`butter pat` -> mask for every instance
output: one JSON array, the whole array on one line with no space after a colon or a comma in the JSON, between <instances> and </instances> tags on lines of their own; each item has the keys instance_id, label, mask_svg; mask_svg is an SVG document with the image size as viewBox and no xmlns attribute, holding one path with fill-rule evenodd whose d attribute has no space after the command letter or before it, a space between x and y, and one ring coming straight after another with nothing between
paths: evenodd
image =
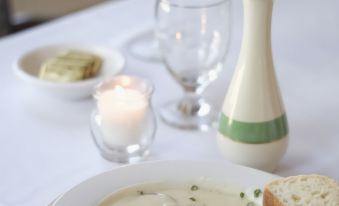
<instances>
[{"instance_id":1,"label":"butter pat","mask_svg":"<svg viewBox=\"0 0 339 206\"><path fill-rule=\"evenodd\" d=\"M101 58L95 55L89 53L77 51L70 51L68 52L53 58L49 59L42 64L40 71L39 78L42 79L57 82L69 82L78 81L90 78L94 76L99 72L102 62Z\"/></svg>"}]
</instances>

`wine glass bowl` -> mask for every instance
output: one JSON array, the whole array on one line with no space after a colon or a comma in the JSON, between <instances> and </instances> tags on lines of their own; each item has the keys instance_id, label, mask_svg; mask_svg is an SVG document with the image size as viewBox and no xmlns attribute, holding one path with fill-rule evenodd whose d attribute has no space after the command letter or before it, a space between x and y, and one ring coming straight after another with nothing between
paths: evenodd
<instances>
[{"instance_id":1,"label":"wine glass bowl","mask_svg":"<svg viewBox=\"0 0 339 206\"><path fill-rule=\"evenodd\" d=\"M193 1L185 0L158 0L156 8L156 35L162 59L167 69L174 78L183 88L186 94L181 100L167 104L161 109L161 116L164 121L174 126L185 129L207 129L217 118L218 114L209 103L200 96L203 91L212 81L216 79L223 66L224 61L226 56L229 42L230 26L230 0L197 0Z\"/></svg>"}]
</instances>

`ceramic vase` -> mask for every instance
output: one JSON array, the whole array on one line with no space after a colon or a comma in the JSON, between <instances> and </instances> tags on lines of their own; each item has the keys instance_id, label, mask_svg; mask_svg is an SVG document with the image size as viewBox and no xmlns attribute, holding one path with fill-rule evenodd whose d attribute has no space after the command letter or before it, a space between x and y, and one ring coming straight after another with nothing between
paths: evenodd
<instances>
[{"instance_id":1,"label":"ceramic vase","mask_svg":"<svg viewBox=\"0 0 339 206\"><path fill-rule=\"evenodd\" d=\"M224 157L236 163L255 168L267 171L273 171L286 151L288 143L288 128L286 115L279 89L272 57L271 40L271 21L273 4L273 0L243 0L244 12L244 31L242 45L238 63L223 105L217 138L219 148Z\"/></svg>"}]
</instances>

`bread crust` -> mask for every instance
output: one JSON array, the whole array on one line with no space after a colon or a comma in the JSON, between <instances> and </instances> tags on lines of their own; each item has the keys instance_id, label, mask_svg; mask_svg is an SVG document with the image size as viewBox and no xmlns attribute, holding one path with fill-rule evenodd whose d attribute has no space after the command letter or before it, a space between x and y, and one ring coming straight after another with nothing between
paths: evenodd
<instances>
[{"instance_id":1,"label":"bread crust","mask_svg":"<svg viewBox=\"0 0 339 206\"><path fill-rule=\"evenodd\" d=\"M284 204L279 201L272 193L267 187L265 187L263 195L263 206L284 206Z\"/></svg>"}]
</instances>

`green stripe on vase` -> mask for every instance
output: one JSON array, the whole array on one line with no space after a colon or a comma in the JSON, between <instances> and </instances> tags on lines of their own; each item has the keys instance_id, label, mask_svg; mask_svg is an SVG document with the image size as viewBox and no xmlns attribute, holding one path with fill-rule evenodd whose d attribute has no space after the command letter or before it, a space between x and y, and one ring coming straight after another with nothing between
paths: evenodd
<instances>
[{"instance_id":1,"label":"green stripe on vase","mask_svg":"<svg viewBox=\"0 0 339 206\"><path fill-rule=\"evenodd\" d=\"M285 114L284 114L277 118L270 121L251 123L238 121L233 119L229 119L226 115L222 113L221 118L219 124L219 132L226 137L228 137L236 141L254 144L262 143L266 143L275 141L287 136L288 132L287 119Z\"/></svg>"}]
</instances>

